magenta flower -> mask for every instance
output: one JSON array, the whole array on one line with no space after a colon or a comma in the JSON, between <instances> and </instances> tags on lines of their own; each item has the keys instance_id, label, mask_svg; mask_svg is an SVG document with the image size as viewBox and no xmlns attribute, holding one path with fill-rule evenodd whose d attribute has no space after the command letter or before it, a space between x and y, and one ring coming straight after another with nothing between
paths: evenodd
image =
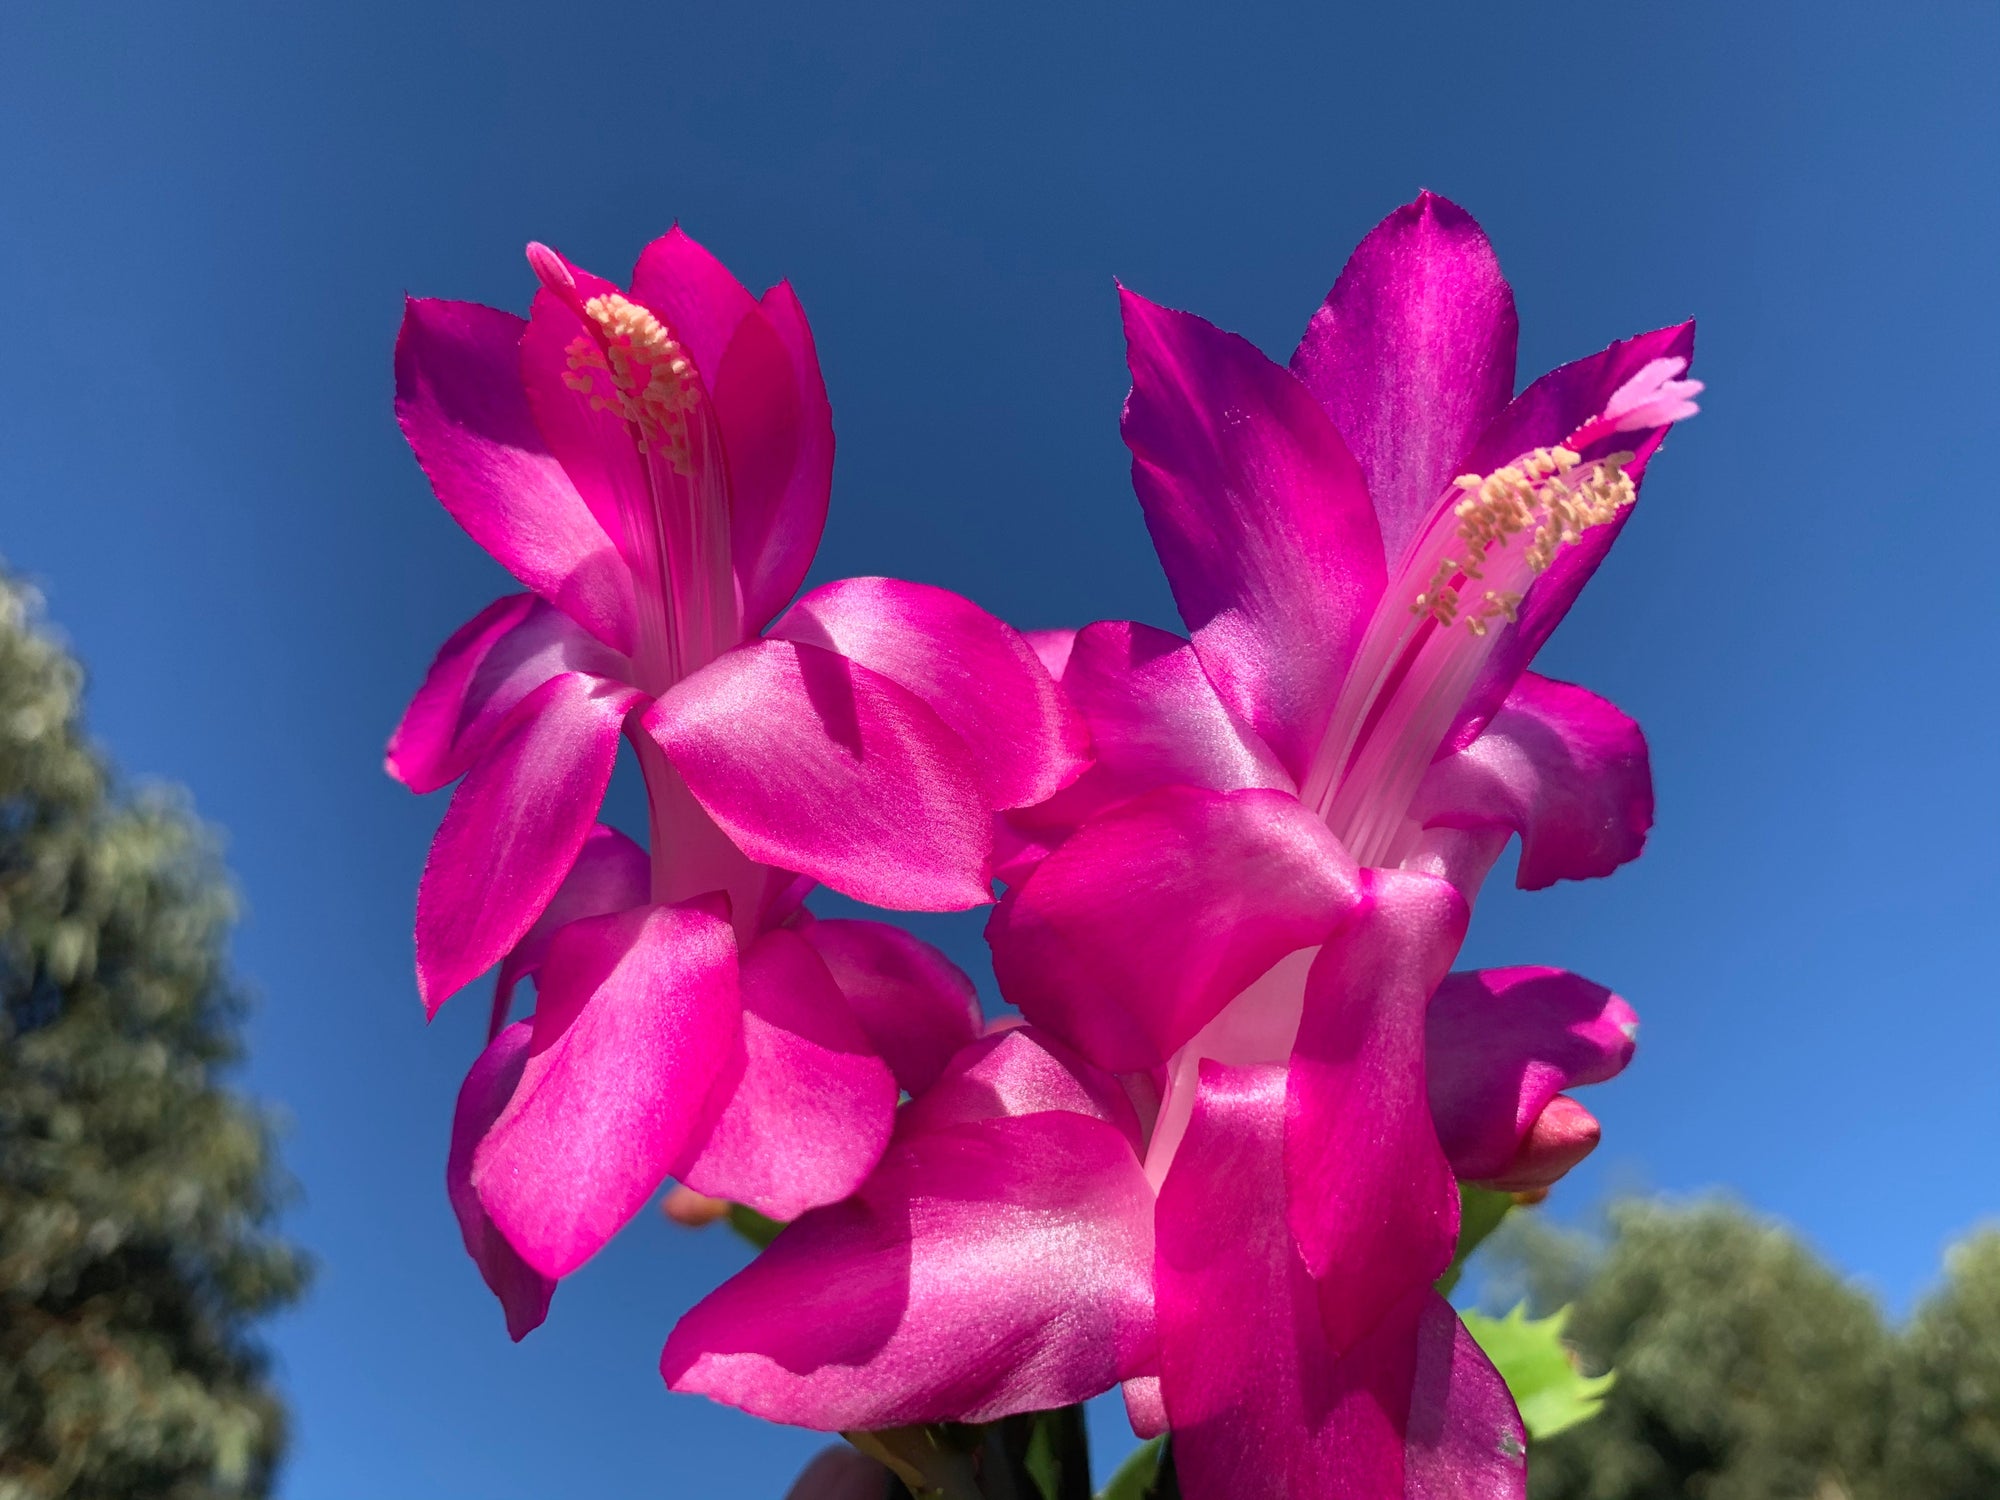
<instances>
[{"instance_id":1,"label":"magenta flower","mask_svg":"<svg viewBox=\"0 0 2000 1500\"><path fill-rule=\"evenodd\" d=\"M852 1191L886 1142L899 1088L922 1088L978 1022L968 981L926 946L880 923L810 921L799 904L815 881L881 906L955 910L991 900L993 813L1045 800L1084 765L1085 732L1027 642L1000 621L943 589L879 578L828 583L784 610L810 565L827 509L834 439L810 330L788 285L755 297L678 229L647 247L625 292L535 245L528 256L542 283L528 320L474 304L412 300L397 347L397 414L442 503L531 592L499 600L447 641L389 745L389 771L418 792L462 778L434 843L418 897L416 968L427 1009L500 962L493 1041L460 1095L449 1184L471 1250L520 1332L541 1318L548 1284L590 1255L671 1174L782 1218ZM634 746L649 796L650 852L595 823L622 737ZM534 1019L503 1030L515 984L535 975Z\"/></svg>"},{"instance_id":2,"label":"magenta flower","mask_svg":"<svg viewBox=\"0 0 2000 1500\"><path fill-rule=\"evenodd\" d=\"M773 1420L830 1430L877 1430L919 1422L978 1421L1085 1400L1123 1381L1135 1428L1148 1437L1171 1423L1182 1490L1201 1500L1333 1494L1492 1495L1519 1493L1524 1437L1504 1387L1428 1280L1411 1280L1369 1330L1343 1344L1336 1333L1352 1315L1348 1289L1308 1274L1285 1225L1286 1068L1206 1063L1199 1100L1167 1183L1157 1189L1144 1168L1149 1115L1131 1089L1035 1027L992 1035L965 1050L927 1093L901 1111L890 1150L854 1199L804 1215L753 1264L690 1311L670 1336L661 1365L667 1382ZM1432 1100L1454 1171L1469 1177L1514 1160L1559 1089L1613 1076L1631 1055L1632 1012L1616 996L1556 970L1452 976L1431 1013ZM1331 1005L1376 982L1406 935L1397 924L1432 881L1391 875L1384 914L1355 935L1350 963L1315 972ZM1392 1171L1374 1171L1367 1188L1401 1191ZM1339 1141L1365 1147L1365 1111Z\"/></svg>"},{"instance_id":3,"label":"magenta flower","mask_svg":"<svg viewBox=\"0 0 2000 1500\"><path fill-rule=\"evenodd\" d=\"M1170 1421L1183 1487L1197 1496L1520 1492L1520 1433L1503 1387L1433 1290L1458 1233L1455 1177L1543 1186L1594 1143L1595 1124L1559 1090L1623 1066L1631 1013L1591 985L1547 970L1445 979L1479 884L1511 835L1522 837L1521 884L1603 875L1638 853L1651 820L1650 772L1638 727L1600 698L1525 670L1618 533L1668 424L1692 412L1691 326L1646 334L1554 372L1515 397L1513 298L1477 225L1429 194L1385 221L1356 251L1286 370L1202 320L1123 294L1134 385L1124 418L1136 487L1192 641L1118 621L1080 631L1060 670L1091 730L1096 764L1049 803L1011 815L1010 889L988 928L1003 994L1135 1106L1126 1150L1046 1169L1095 1195L1009 1229L1011 1211L1058 1195L1024 1143L988 1175L925 1157L903 1134L855 1201L808 1217L761 1263L692 1314L668 1347L668 1379L783 1419L833 1426L991 1414L1072 1399L1121 1379L1142 1425ZM869 1267L910 1302L876 1332L778 1333L753 1312L792 1258L873 1224ZM909 1225L956 1224L935 1202L980 1204L949 1284L1001 1330L980 1343L986 1374L943 1358L949 1316L893 1272L904 1201ZM1030 1304L1060 1259L1097 1268L1103 1287L1064 1282L1033 1307L1057 1326L1105 1309L1075 1357L1021 1334L996 1309ZM1031 1090L1003 1115L1013 1131L1048 1111Z\"/></svg>"}]
</instances>

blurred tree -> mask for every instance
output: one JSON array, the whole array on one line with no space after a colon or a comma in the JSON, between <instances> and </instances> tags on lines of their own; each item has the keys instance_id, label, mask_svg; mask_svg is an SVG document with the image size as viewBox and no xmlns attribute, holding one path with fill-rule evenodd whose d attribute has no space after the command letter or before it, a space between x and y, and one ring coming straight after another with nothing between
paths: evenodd
<instances>
[{"instance_id":1,"label":"blurred tree","mask_svg":"<svg viewBox=\"0 0 2000 1500\"><path fill-rule=\"evenodd\" d=\"M1611 1245L1593 1257L1581 1252L1577 1238L1542 1228L1533 1216L1517 1214L1496 1248L1524 1267L1533 1299L1545 1306L1575 1298L1568 1334L1586 1368L1618 1372L1600 1416L1535 1446L1529 1459L1533 1500L1904 1500L1919 1500L1917 1491L1884 1491L1880 1486L1892 1383L1893 1341L1873 1300L1843 1281L1786 1231L1723 1202L1677 1206L1628 1201L1613 1208Z\"/></svg>"},{"instance_id":2,"label":"blurred tree","mask_svg":"<svg viewBox=\"0 0 2000 1500\"><path fill-rule=\"evenodd\" d=\"M1948 1257L1945 1284L1918 1308L1902 1340L1898 1361L1885 1493L1894 1500L1989 1500L2000 1495L2000 1229L1987 1229L1957 1246Z\"/></svg>"},{"instance_id":3,"label":"blurred tree","mask_svg":"<svg viewBox=\"0 0 2000 1500\"><path fill-rule=\"evenodd\" d=\"M235 1500L267 1494L284 1439L283 1412L247 1325L301 1293L306 1265L269 1227L282 1189L265 1120L221 1083L236 1057L243 998L228 974L223 947L234 906L209 833L170 795L118 793L81 727L79 667L38 625L34 597L0 575L0 1500L68 1496Z\"/></svg>"}]
</instances>

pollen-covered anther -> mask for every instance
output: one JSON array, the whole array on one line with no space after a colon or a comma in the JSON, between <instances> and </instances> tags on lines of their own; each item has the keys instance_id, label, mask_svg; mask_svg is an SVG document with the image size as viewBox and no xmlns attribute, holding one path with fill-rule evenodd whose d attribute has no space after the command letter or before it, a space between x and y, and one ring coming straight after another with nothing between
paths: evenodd
<instances>
[{"instance_id":1,"label":"pollen-covered anther","mask_svg":"<svg viewBox=\"0 0 2000 1500\"><path fill-rule=\"evenodd\" d=\"M589 397L592 409L613 412L638 430L641 451L660 454L677 472L688 473L691 453L686 418L700 403L698 379L685 349L651 311L616 293L605 293L585 301L583 311L599 329L599 339L578 335L566 348L568 369L563 378L568 387Z\"/></svg>"},{"instance_id":2,"label":"pollen-covered anther","mask_svg":"<svg viewBox=\"0 0 2000 1500\"><path fill-rule=\"evenodd\" d=\"M1634 485L1622 468L1633 456L1622 452L1584 466L1573 448L1537 448L1487 475L1461 475L1453 484L1463 495L1454 507L1462 556L1441 559L1427 588L1417 595L1412 612L1432 615L1442 626L1462 622L1475 637L1485 635L1493 620L1513 621L1521 598L1519 589L1489 589L1469 607L1463 603L1462 584L1485 577L1485 568L1500 565L1503 577L1524 570L1529 579L1546 570L1561 547L1577 542L1584 530L1611 520L1635 498ZM1506 556L1515 538L1527 537L1517 557Z\"/></svg>"}]
</instances>

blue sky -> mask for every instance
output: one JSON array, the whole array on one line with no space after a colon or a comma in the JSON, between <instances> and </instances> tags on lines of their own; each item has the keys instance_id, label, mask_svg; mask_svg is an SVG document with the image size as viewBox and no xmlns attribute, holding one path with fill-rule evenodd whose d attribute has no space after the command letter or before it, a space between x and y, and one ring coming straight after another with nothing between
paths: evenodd
<instances>
[{"instance_id":1,"label":"blue sky","mask_svg":"<svg viewBox=\"0 0 2000 1500\"><path fill-rule=\"evenodd\" d=\"M1632 1072L1590 1096L1608 1141L1562 1194L1573 1213L1617 1187L1727 1188L1786 1219L1899 1310L1934 1276L1944 1244L2000 1207L1990 1150L2000 1121L2000 1022L1989 958L2000 813L1989 569L2000 231L2000 13L1987 3L1201 7L711 6L72 4L0 14L0 267L11 295L0 385L0 552L39 583L92 672L92 724L130 772L182 781L223 828L249 910L236 953L262 997L245 1084L283 1110L303 1201L288 1223L323 1262L314 1297L273 1331L298 1437L284 1492L294 1499L778 1493L815 1441L662 1391L653 1364L671 1319L742 1258L722 1234L686 1235L648 1215L558 1295L551 1324L514 1349L458 1245L439 1183L452 1089L477 1044L476 1001L424 1026L409 972L413 887L442 799L414 800L379 773L381 741L439 641L508 583L432 502L390 419L390 350L404 290L526 307L530 237L615 277L676 218L756 284L792 277L818 332L839 433L834 515L813 577L886 572L955 587L1024 626L1173 616L1131 496L1115 421L1125 385L1112 278L1241 331L1282 357L1365 229L1421 186L1453 196L1484 220L1520 297L1523 377L1633 331L1697 314L1707 410L1674 439L1616 553L1541 661L1635 712L1652 737L1661 817L1647 857L1612 880L1524 897L1495 886L1475 922L1471 961L1560 963L1618 987L1647 1022ZM981 964L977 916L921 924L970 968Z\"/></svg>"}]
</instances>

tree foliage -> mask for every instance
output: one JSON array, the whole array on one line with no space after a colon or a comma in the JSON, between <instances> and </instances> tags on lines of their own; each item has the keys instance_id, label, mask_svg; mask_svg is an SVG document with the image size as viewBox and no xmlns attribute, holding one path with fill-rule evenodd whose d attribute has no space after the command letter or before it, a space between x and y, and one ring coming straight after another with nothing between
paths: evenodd
<instances>
[{"instance_id":1,"label":"tree foliage","mask_svg":"<svg viewBox=\"0 0 2000 1500\"><path fill-rule=\"evenodd\" d=\"M1945 1280L1900 1332L1886 1322L1874 1301L1833 1271L1787 1230L1720 1201L1683 1205L1628 1201L1613 1208L1607 1245L1548 1227L1517 1213L1493 1245L1539 1308L1573 1304L1566 1335L1586 1369L1617 1371L1600 1416L1530 1448L1532 1500L1969 1500L2000 1495L2000 1233L1986 1231L1953 1251Z\"/></svg>"},{"instance_id":2,"label":"tree foliage","mask_svg":"<svg viewBox=\"0 0 2000 1500\"><path fill-rule=\"evenodd\" d=\"M284 1439L283 1415L249 1325L300 1294L306 1265L271 1229L283 1188L265 1120L222 1083L237 1054L244 997L229 975L223 950L234 906L210 835L171 794L120 791L81 728L79 667L38 625L34 597L0 575L0 1500L61 1496L244 1497L266 1494Z\"/></svg>"}]
</instances>

